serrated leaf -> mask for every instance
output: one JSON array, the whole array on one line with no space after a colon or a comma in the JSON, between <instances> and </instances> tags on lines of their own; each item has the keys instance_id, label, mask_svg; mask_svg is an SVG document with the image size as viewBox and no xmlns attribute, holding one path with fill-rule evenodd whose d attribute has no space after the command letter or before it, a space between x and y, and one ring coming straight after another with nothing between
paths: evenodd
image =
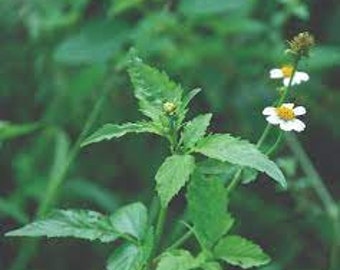
<instances>
[{"instance_id":1,"label":"serrated leaf","mask_svg":"<svg viewBox=\"0 0 340 270\"><path fill-rule=\"evenodd\" d=\"M113 241L119 237L119 234L115 231L107 217L97 212L86 210L58 210L45 219L39 220L25 226L19 229L6 233L6 236L23 236L36 237L40 236L53 237L74 237L91 241L96 240L103 242L108 242Z\"/></svg>"},{"instance_id":2,"label":"serrated leaf","mask_svg":"<svg viewBox=\"0 0 340 270\"><path fill-rule=\"evenodd\" d=\"M142 247L131 244L123 244L123 245L114 251L114 252L109 259L108 262L107 266L107 270L138 270L142 269L144 264Z\"/></svg>"},{"instance_id":3,"label":"serrated leaf","mask_svg":"<svg viewBox=\"0 0 340 270\"><path fill-rule=\"evenodd\" d=\"M157 267L156 270L188 270L197 268L199 266L200 262L193 257L188 251L184 250L173 250L175 251L168 252L162 255Z\"/></svg>"},{"instance_id":4,"label":"serrated leaf","mask_svg":"<svg viewBox=\"0 0 340 270\"><path fill-rule=\"evenodd\" d=\"M205 178L201 175L195 172L192 177L193 178L188 188L187 198L188 202L188 214L189 220L193 223L196 234L202 244L209 249L224 235L229 231L233 224L234 220L227 212L227 205L228 201L227 196L227 192L223 183L216 178Z\"/></svg>"},{"instance_id":5,"label":"serrated leaf","mask_svg":"<svg viewBox=\"0 0 340 270\"><path fill-rule=\"evenodd\" d=\"M229 162L236 165L244 166L252 168L265 173L284 187L286 187L286 182L285 178L283 174L277 165L266 156L257 149L255 145L252 144L247 141L238 139L228 134L215 134L205 138L201 140L195 148L195 151L200 153L206 156L225 162Z\"/></svg>"},{"instance_id":6,"label":"serrated leaf","mask_svg":"<svg viewBox=\"0 0 340 270\"><path fill-rule=\"evenodd\" d=\"M162 207L166 207L170 201L180 190L184 186L188 180L195 167L195 162L194 158L190 155L174 155L167 158L166 159L159 169L155 177L157 185L156 186L157 191L160 198Z\"/></svg>"},{"instance_id":7,"label":"serrated leaf","mask_svg":"<svg viewBox=\"0 0 340 270\"><path fill-rule=\"evenodd\" d=\"M145 206L141 203L132 203L117 210L114 214L110 216L110 220L116 231L120 234L128 234L137 238L137 239L142 240L144 236L146 231L147 221L147 210Z\"/></svg>"},{"instance_id":8,"label":"serrated leaf","mask_svg":"<svg viewBox=\"0 0 340 270\"><path fill-rule=\"evenodd\" d=\"M264 265L270 262L269 256L265 253L263 251L259 246L250 241L239 236L228 236L224 238L218 243L214 249L214 253L216 258L221 259L233 265L239 266L244 269Z\"/></svg>"},{"instance_id":9,"label":"serrated leaf","mask_svg":"<svg viewBox=\"0 0 340 270\"><path fill-rule=\"evenodd\" d=\"M212 115L213 114L203 114L205 115L200 115L188 122L186 124L183 131L181 139L186 149L191 149L200 139L204 137L206 130L209 126Z\"/></svg>"},{"instance_id":10,"label":"serrated leaf","mask_svg":"<svg viewBox=\"0 0 340 270\"><path fill-rule=\"evenodd\" d=\"M136 123L127 123L119 125L115 124L107 124L102 127L87 138L84 141L81 146L85 146L90 144L99 142L105 140L110 140L113 138L118 138L123 136L127 134L128 133L150 133L159 134L158 132L152 124L153 123L145 122L138 122Z\"/></svg>"},{"instance_id":11,"label":"serrated leaf","mask_svg":"<svg viewBox=\"0 0 340 270\"><path fill-rule=\"evenodd\" d=\"M128 70L132 83L134 86L134 92L135 96L139 101L139 105L141 112L155 121L158 121L160 116L163 114L163 108L162 106L164 102L172 102L179 107L183 91L181 87L171 80L165 73L143 63L141 59L137 57L133 52L131 55L130 66Z\"/></svg>"}]
</instances>

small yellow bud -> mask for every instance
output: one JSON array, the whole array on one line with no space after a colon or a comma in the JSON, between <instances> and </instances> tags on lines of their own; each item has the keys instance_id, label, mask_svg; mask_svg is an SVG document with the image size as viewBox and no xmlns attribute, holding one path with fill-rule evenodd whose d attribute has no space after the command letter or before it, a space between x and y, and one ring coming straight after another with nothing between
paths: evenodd
<instances>
[{"instance_id":1,"label":"small yellow bud","mask_svg":"<svg viewBox=\"0 0 340 270\"><path fill-rule=\"evenodd\" d=\"M295 36L294 36L292 40L288 41L289 47L288 52L290 52L297 55L308 57L310 49L315 45L315 40L313 36L308 32L302 32Z\"/></svg>"},{"instance_id":2,"label":"small yellow bud","mask_svg":"<svg viewBox=\"0 0 340 270\"><path fill-rule=\"evenodd\" d=\"M166 113L169 115L173 115L175 112L177 107L176 104L175 104L171 102L165 102L163 105L163 109L165 112Z\"/></svg>"}]
</instances>

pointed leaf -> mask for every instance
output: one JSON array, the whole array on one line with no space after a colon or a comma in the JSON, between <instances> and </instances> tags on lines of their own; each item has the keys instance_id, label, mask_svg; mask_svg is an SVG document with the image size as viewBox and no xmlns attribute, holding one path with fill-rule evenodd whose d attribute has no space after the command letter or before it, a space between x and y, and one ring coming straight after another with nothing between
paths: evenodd
<instances>
[{"instance_id":1,"label":"pointed leaf","mask_svg":"<svg viewBox=\"0 0 340 270\"><path fill-rule=\"evenodd\" d=\"M227 212L227 205L228 201L227 196L227 192L222 182L217 178L205 178L201 175L197 173L194 173L188 189L187 197L188 203L188 211L189 219L194 225L194 229L201 243L209 249L224 235L229 231L233 224L234 220Z\"/></svg>"},{"instance_id":2,"label":"pointed leaf","mask_svg":"<svg viewBox=\"0 0 340 270\"><path fill-rule=\"evenodd\" d=\"M264 265L270 262L269 256L265 253L263 251L259 246L250 241L239 236L228 236L222 239L217 245L214 250L214 255L215 253L216 258L221 259L233 265L239 266L244 269Z\"/></svg>"},{"instance_id":3,"label":"pointed leaf","mask_svg":"<svg viewBox=\"0 0 340 270\"><path fill-rule=\"evenodd\" d=\"M161 166L158 171L155 178L157 183L156 188L160 198L162 207L166 207L170 201L180 190L186 183L189 179L190 175L193 171L195 166L195 161L193 157L189 155L174 155L167 158Z\"/></svg>"},{"instance_id":4,"label":"pointed leaf","mask_svg":"<svg viewBox=\"0 0 340 270\"><path fill-rule=\"evenodd\" d=\"M45 219L39 220L25 226L19 229L6 233L6 236L23 236L36 237L40 236L53 237L72 237L89 240L91 241L96 240L103 242L108 242L113 241L119 237L119 235L111 225L107 217L97 212L86 210L57 210L50 216Z\"/></svg>"},{"instance_id":5,"label":"pointed leaf","mask_svg":"<svg viewBox=\"0 0 340 270\"><path fill-rule=\"evenodd\" d=\"M84 140L84 141L81 146L85 146L92 143L96 143L105 140L109 140L113 138L118 138L123 136L128 133L147 133L145 132L158 134L158 132L152 124L148 122L139 122L137 123L127 123L119 125L115 124L107 124L105 125L90 136Z\"/></svg>"},{"instance_id":6,"label":"pointed leaf","mask_svg":"<svg viewBox=\"0 0 340 270\"><path fill-rule=\"evenodd\" d=\"M196 88L192 90L187 94L183 97L182 103L183 109L185 109L193 98L202 90L200 88Z\"/></svg>"},{"instance_id":7,"label":"pointed leaf","mask_svg":"<svg viewBox=\"0 0 340 270\"><path fill-rule=\"evenodd\" d=\"M226 161L237 165L246 166L255 169L259 171L264 172L284 187L286 187L286 182L285 178L283 174L276 164L272 161L266 156L257 149L256 146L246 141L237 139L228 134L215 134L205 138L201 140L195 148L195 151L212 158L222 161Z\"/></svg>"},{"instance_id":8,"label":"pointed leaf","mask_svg":"<svg viewBox=\"0 0 340 270\"><path fill-rule=\"evenodd\" d=\"M213 114L203 114L205 115L200 115L188 122L186 124L183 131L182 135L182 139L184 146L188 149L192 148L198 141L204 137L207 127L209 126L212 115Z\"/></svg>"},{"instance_id":9,"label":"pointed leaf","mask_svg":"<svg viewBox=\"0 0 340 270\"><path fill-rule=\"evenodd\" d=\"M120 234L128 234L135 237L140 240L142 240L144 236L146 231L147 221L147 210L145 206L141 203L132 203L117 210L114 214L110 216L110 220L116 231Z\"/></svg>"},{"instance_id":10,"label":"pointed leaf","mask_svg":"<svg viewBox=\"0 0 340 270\"><path fill-rule=\"evenodd\" d=\"M165 73L143 63L141 59L136 56L134 52L131 53L130 67L128 71L132 82L134 86L134 90L135 96L139 101L140 110L147 116L157 122L159 118L163 113L163 109L162 107L163 103L168 101L174 103L178 106L181 100L183 90L182 90L180 86L173 82Z\"/></svg>"}]
</instances>

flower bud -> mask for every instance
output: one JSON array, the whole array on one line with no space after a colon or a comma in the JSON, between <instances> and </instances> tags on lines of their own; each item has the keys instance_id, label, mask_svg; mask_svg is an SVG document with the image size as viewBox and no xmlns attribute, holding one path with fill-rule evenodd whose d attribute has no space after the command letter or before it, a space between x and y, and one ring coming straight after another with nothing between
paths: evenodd
<instances>
[{"instance_id":1,"label":"flower bud","mask_svg":"<svg viewBox=\"0 0 340 270\"><path fill-rule=\"evenodd\" d=\"M302 32L295 36L294 36L292 40L288 41L289 47L288 52L292 53L296 55L308 57L309 55L310 50L315 44L315 40L313 36L308 32Z\"/></svg>"},{"instance_id":2,"label":"flower bud","mask_svg":"<svg viewBox=\"0 0 340 270\"><path fill-rule=\"evenodd\" d=\"M169 115L173 115L175 112L177 107L176 104L175 104L171 102L165 102L163 105L163 109L165 113Z\"/></svg>"}]
</instances>

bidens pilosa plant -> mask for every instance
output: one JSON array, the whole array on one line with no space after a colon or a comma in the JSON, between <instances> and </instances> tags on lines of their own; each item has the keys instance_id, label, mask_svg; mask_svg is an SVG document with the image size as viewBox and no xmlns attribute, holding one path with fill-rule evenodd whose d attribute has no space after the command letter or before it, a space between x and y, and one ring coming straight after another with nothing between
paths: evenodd
<instances>
[{"instance_id":1,"label":"bidens pilosa plant","mask_svg":"<svg viewBox=\"0 0 340 270\"><path fill-rule=\"evenodd\" d=\"M228 134L207 132L212 117L210 113L201 114L188 121L186 117L191 100L199 93L201 89L195 89L187 93L164 73L144 63L134 52L130 53L128 70L140 110L144 118L136 122L121 124L107 124L83 141L82 146L121 137L129 133L151 133L165 138L169 146L169 154L155 174L155 194L154 205L149 209L141 202L131 203L108 215L88 210L57 210L43 218L14 231L9 232L6 236L20 236L73 237L92 241L96 240L105 243L110 243L119 239L120 246L114 249L107 263L107 270L137 270L146 269L169 270L186 270L195 269L214 270L223 269L225 263L245 269L264 265L270 262L270 257L255 243L233 232L234 219L228 209L229 196L239 184L256 180L258 172L264 173L284 188L287 184L284 175L276 164L267 157L279 147L283 131L303 131L306 125L296 117L306 113L305 108L288 102L289 91L292 86L308 80L309 76L305 73L297 71L298 64L302 57L307 56L310 48L313 44L313 38L306 32L294 38L289 44L289 52L292 56L292 63L279 69L270 70L270 78L283 78L283 85L279 92L278 100L262 111L268 123L256 145ZM183 188L188 205L180 220L182 236L172 243L165 244L164 229L171 230L174 226L167 221L167 212L172 200ZM276 141L270 149L262 149L273 126L278 124L281 130ZM197 247L189 251L186 241L190 238L196 239ZM151 209L158 208L156 215L151 215ZM225 171L231 172L232 177L226 177Z\"/></svg>"}]
</instances>

